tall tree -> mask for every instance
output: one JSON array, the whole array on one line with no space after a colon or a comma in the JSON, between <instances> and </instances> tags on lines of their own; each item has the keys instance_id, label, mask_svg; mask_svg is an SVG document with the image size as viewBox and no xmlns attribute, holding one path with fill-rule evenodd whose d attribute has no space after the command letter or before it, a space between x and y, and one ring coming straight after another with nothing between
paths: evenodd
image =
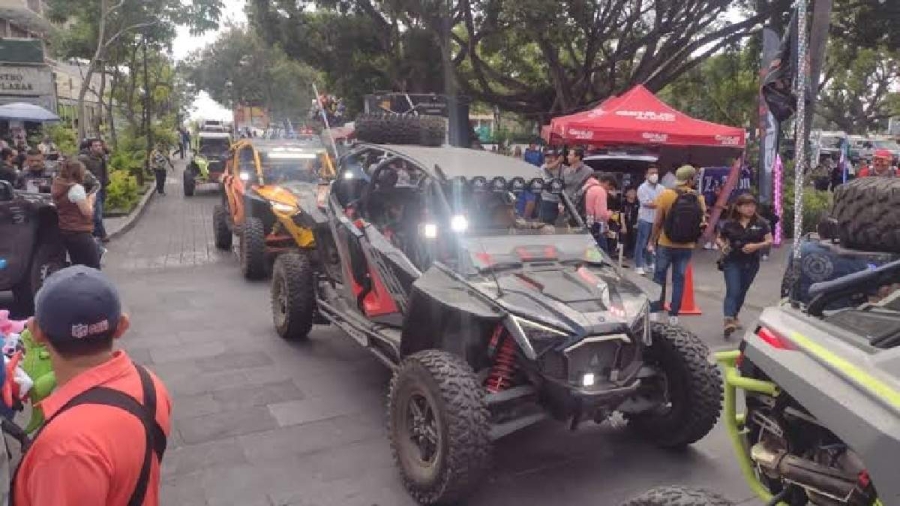
<instances>
[{"instance_id":1,"label":"tall tree","mask_svg":"<svg viewBox=\"0 0 900 506\"><path fill-rule=\"evenodd\" d=\"M48 0L49 18L53 21L65 25L55 47L61 57L79 58L88 61L86 73L78 98L79 134L84 137L86 130L85 98L95 73L99 71L106 72L104 61L117 46L126 45L139 33L147 43L163 46L170 45L175 36L175 27L181 25L189 26L193 32L201 32L215 27L221 12L221 0L195 0L186 6L179 0Z\"/></svg>"},{"instance_id":2,"label":"tall tree","mask_svg":"<svg viewBox=\"0 0 900 506\"><path fill-rule=\"evenodd\" d=\"M313 98L312 85L318 75L308 66L290 59L277 47L271 48L245 27L229 26L213 43L190 54L180 67L181 73L193 91L206 90L214 100L230 107L242 104L266 107L273 115L273 119L287 119L305 115Z\"/></svg>"},{"instance_id":3,"label":"tall tree","mask_svg":"<svg viewBox=\"0 0 900 506\"><path fill-rule=\"evenodd\" d=\"M665 87L659 94L662 99L677 109L697 118L718 123L744 127L755 125L757 120L757 100L759 92L759 56L757 46L753 44L740 48L733 46L721 53L713 56L689 71Z\"/></svg>"},{"instance_id":4,"label":"tall tree","mask_svg":"<svg viewBox=\"0 0 900 506\"><path fill-rule=\"evenodd\" d=\"M505 109L538 117L572 111L641 82L655 92L727 45L743 40L765 21L780 2L766 3L761 10L745 0L520 0L253 0L251 18L270 41L282 44L288 54L324 71L330 82L341 85L341 75L362 76L371 82L354 81L355 86L378 85L400 90L443 91L440 47L449 43L456 74L451 76L465 94ZM440 37L446 2L450 2L452 41ZM414 79L413 70L428 69L429 79ZM729 22L737 6L742 12L739 19ZM422 44L424 35L431 39L431 44Z\"/></svg>"},{"instance_id":5,"label":"tall tree","mask_svg":"<svg viewBox=\"0 0 900 506\"><path fill-rule=\"evenodd\" d=\"M890 51L882 47L870 48L860 47L836 39L829 47L824 83L819 96L818 116L826 122L826 126L832 126L849 133L859 134L874 133L885 129L889 118L900 114L900 94L896 87L900 80L900 49Z\"/></svg>"}]
</instances>

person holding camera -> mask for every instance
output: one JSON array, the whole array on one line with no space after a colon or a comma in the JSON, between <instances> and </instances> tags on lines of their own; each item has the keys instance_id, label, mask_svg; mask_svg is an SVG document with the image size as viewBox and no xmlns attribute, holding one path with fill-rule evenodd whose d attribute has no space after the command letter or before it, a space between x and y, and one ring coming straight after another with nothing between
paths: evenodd
<instances>
[{"instance_id":1,"label":"person holding camera","mask_svg":"<svg viewBox=\"0 0 900 506\"><path fill-rule=\"evenodd\" d=\"M99 183L89 186L86 181L86 167L78 160L71 159L63 162L59 171L51 186L51 194L57 209L60 233L72 264L100 269L100 250L92 234L94 230L94 205L97 194L101 187Z\"/></svg>"},{"instance_id":2,"label":"person holding camera","mask_svg":"<svg viewBox=\"0 0 900 506\"><path fill-rule=\"evenodd\" d=\"M717 242L723 255L718 262L720 270L724 272L726 291L724 302L724 338L729 338L741 325L738 318L739 313L744 303L746 295L760 268L760 259L763 253L774 241L769 223L757 213L757 202L753 194L742 194L735 200L729 217L720 227Z\"/></svg>"}]
</instances>

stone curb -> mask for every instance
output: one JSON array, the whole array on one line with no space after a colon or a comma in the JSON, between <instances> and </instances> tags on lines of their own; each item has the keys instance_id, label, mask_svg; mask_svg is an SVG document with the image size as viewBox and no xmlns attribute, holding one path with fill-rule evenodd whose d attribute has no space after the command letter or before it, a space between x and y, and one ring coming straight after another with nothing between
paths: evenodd
<instances>
[{"instance_id":1,"label":"stone curb","mask_svg":"<svg viewBox=\"0 0 900 506\"><path fill-rule=\"evenodd\" d=\"M145 210L146 207L155 194L155 187L151 185L143 196L138 204L133 211L123 218L124 222L118 229L108 234L110 239L115 239L132 229Z\"/></svg>"}]
</instances>

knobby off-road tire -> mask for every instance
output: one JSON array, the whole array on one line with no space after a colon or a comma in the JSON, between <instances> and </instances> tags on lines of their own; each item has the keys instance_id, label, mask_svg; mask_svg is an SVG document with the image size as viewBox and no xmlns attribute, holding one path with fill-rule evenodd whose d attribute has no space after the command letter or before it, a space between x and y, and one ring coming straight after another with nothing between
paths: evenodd
<instances>
[{"instance_id":1,"label":"knobby off-road tire","mask_svg":"<svg viewBox=\"0 0 900 506\"><path fill-rule=\"evenodd\" d=\"M263 279L266 275L266 251L265 232L263 222L258 218L247 216L241 228L239 257L240 256L241 271L246 279L253 280Z\"/></svg>"},{"instance_id":2,"label":"knobby off-road tire","mask_svg":"<svg viewBox=\"0 0 900 506\"><path fill-rule=\"evenodd\" d=\"M274 325L280 337L289 340L306 339L313 326L316 307L316 294L314 282L314 269L312 263L306 255L301 253L287 253L279 256L274 263L271 291L271 301Z\"/></svg>"},{"instance_id":3,"label":"knobby off-road tire","mask_svg":"<svg viewBox=\"0 0 900 506\"><path fill-rule=\"evenodd\" d=\"M453 504L472 492L489 470L491 457L490 420L484 397L484 391L471 368L457 356L442 351L428 350L409 356L393 376L388 397L388 429L393 455L405 486L412 497L422 504ZM413 440L414 414L414 403L437 438L432 457L425 456L421 447ZM428 424L428 413L433 424Z\"/></svg>"},{"instance_id":4,"label":"knobby off-road tire","mask_svg":"<svg viewBox=\"0 0 900 506\"><path fill-rule=\"evenodd\" d=\"M621 505L622 506L733 506L732 502L719 495L706 490L689 488L677 486L670 486L668 487L661 487L647 492Z\"/></svg>"},{"instance_id":5,"label":"knobby off-road tire","mask_svg":"<svg viewBox=\"0 0 900 506\"><path fill-rule=\"evenodd\" d=\"M659 409L629 416L629 426L658 445L665 448L682 448L701 439L710 432L715 425L722 410L723 382L719 369L708 361L709 349L697 336L682 328L655 323L652 328L653 345L645 350L645 361L662 372L665 378L667 405Z\"/></svg>"},{"instance_id":6,"label":"knobby off-road tire","mask_svg":"<svg viewBox=\"0 0 900 506\"><path fill-rule=\"evenodd\" d=\"M228 250L232 248L233 235L228 225L228 221L227 211L223 205L218 205L214 207L213 217L213 221L215 245L219 250Z\"/></svg>"},{"instance_id":7,"label":"knobby off-road tire","mask_svg":"<svg viewBox=\"0 0 900 506\"><path fill-rule=\"evenodd\" d=\"M838 222L839 235L841 243L844 247L868 251L881 251L900 254L900 178L869 177L856 180L838 187L835 193L832 215Z\"/></svg>"},{"instance_id":8,"label":"knobby off-road tire","mask_svg":"<svg viewBox=\"0 0 900 506\"><path fill-rule=\"evenodd\" d=\"M34 310L34 298L46 279L53 273L65 266L66 254L61 242L55 237L44 237L37 246L30 265L20 281L12 290L14 302L19 310L24 314L31 315Z\"/></svg>"},{"instance_id":9,"label":"knobby off-road tire","mask_svg":"<svg viewBox=\"0 0 900 506\"><path fill-rule=\"evenodd\" d=\"M355 134L360 141L381 144L416 145L437 147L444 144L446 136L446 124L444 118L437 116L408 116L392 114L363 114L358 117L355 123Z\"/></svg>"},{"instance_id":10,"label":"knobby off-road tire","mask_svg":"<svg viewBox=\"0 0 900 506\"><path fill-rule=\"evenodd\" d=\"M194 195L196 186L195 175L193 171L189 168L184 171L183 176L183 191L185 197L190 197Z\"/></svg>"}]
</instances>

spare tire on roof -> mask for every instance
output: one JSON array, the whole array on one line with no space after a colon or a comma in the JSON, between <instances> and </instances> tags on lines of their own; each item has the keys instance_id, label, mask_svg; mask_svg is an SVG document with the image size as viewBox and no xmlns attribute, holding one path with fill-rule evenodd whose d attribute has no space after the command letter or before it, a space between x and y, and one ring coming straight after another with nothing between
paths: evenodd
<instances>
[{"instance_id":1,"label":"spare tire on roof","mask_svg":"<svg viewBox=\"0 0 900 506\"><path fill-rule=\"evenodd\" d=\"M418 116L391 114L363 114L356 119L355 126L356 137L359 141L380 144L418 145L425 146L443 146L446 136L446 120L439 116Z\"/></svg>"},{"instance_id":2,"label":"spare tire on roof","mask_svg":"<svg viewBox=\"0 0 900 506\"><path fill-rule=\"evenodd\" d=\"M869 251L877 251L893 253L900 253L900 178L867 177L852 181L836 188L832 216L838 221L839 237L842 245L847 248Z\"/></svg>"}]
</instances>

